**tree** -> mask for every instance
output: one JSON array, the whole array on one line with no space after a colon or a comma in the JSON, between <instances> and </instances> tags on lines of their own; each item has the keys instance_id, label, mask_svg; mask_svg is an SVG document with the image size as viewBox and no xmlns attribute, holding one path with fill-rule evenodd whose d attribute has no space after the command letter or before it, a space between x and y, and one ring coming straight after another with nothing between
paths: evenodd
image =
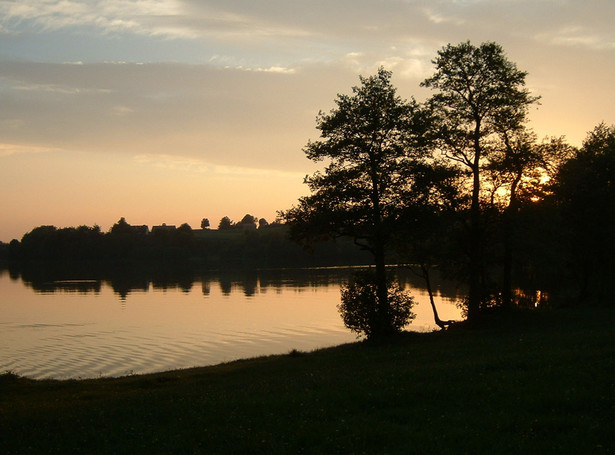
<instances>
[{"instance_id":1,"label":"tree","mask_svg":"<svg viewBox=\"0 0 615 455\"><path fill-rule=\"evenodd\" d=\"M210 227L210 223L209 219L205 218L203 218L201 222L201 229L209 229Z\"/></svg>"},{"instance_id":2,"label":"tree","mask_svg":"<svg viewBox=\"0 0 615 455\"><path fill-rule=\"evenodd\" d=\"M375 274L368 272L356 274L350 283L342 287L341 294L341 303L338 307L346 327L360 335L364 334L369 341L380 334L376 330L379 326L379 316L378 309L380 305L377 286L375 280ZM387 296L390 315L391 332L395 332L400 330L415 318L415 314L411 310L414 304L414 299L395 283L387 282Z\"/></svg>"},{"instance_id":3,"label":"tree","mask_svg":"<svg viewBox=\"0 0 615 455\"><path fill-rule=\"evenodd\" d=\"M391 83L391 72L380 68L375 76L360 77L361 85L352 88L353 95L338 95L335 101L337 107L327 114L320 112L317 118L317 128L321 133L321 140L308 142L304 150L308 158L316 162L326 160L328 164L323 173L319 171L304 179L313 194L299 199L299 204L282 214L291 227L291 236L296 240L307 242L343 236L351 237L355 243L372 254L375 267L375 282L377 309L377 327L372 328L375 335L388 333L394 327L389 301L385 265L385 252L395 228L405 193L412 183L409 172L418 157L426 121L425 114L414 100L409 102L400 98Z\"/></svg>"},{"instance_id":4,"label":"tree","mask_svg":"<svg viewBox=\"0 0 615 455\"><path fill-rule=\"evenodd\" d=\"M519 71L514 63L510 62L499 45L490 41L477 47L468 41L455 46L450 44L441 49L433 62L436 68L434 75L424 81L421 85L438 91L429 102L438 118L435 134L440 149L446 157L469 171L471 193L468 222L468 273L469 277L468 318L473 320L478 314L483 296L482 282L483 266L484 230L482 212L482 174L485 164L489 162L489 152L494 145L501 142L504 134L515 132L521 128L526 121L528 108L539 99L531 96L525 85L526 72Z\"/></svg>"},{"instance_id":5,"label":"tree","mask_svg":"<svg viewBox=\"0 0 615 455\"><path fill-rule=\"evenodd\" d=\"M269 222L264 218L260 218L258 221L258 228L261 229L266 228L268 225L269 227Z\"/></svg>"},{"instance_id":6,"label":"tree","mask_svg":"<svg viewBox=\"0 0 615 455\"><path fill-rule=\"evenodd\" d=\"M580 299L600 298L611 297L614 289L613 278L615 273L615 126L602 123L589 133L580 150L570 159L562 165L555 179L553 187L553 197L561 215L561 225L557 228L566 230L568 268L573 271L578 286Z\"/></svg>"},{"instance_id":7,"label":"tree","mask_svg":"<svg viewBox=\"0 0 615 455\"><path fill-rule=\"evenodd\" d=\"M128 223L124 217L121 217L110 229L109 233L116 235L129 235L133 233L132 226Z\"/></svg>"},{"instance_id":8,"label":"tree","mask_svg":"<svg viewBox=\"0 0 615 455\"><path fill-rule=\"evenodd\" d=\"M191 227L188 223L183 223L176 229L182 234L190 234L190 236L193 232L193 231Z\"/></svg>"},{"instance_id":9,"label":"tree","mask_svg":"<svg viewBox=\"0 0 615 455\"><path fill-rule=\"evenodd\" d=\"M233 227L233 223L231 220L228 216L224 216L220 221L218 225L218 230L226 230L231 229L232 225Z\"/></svg>"},{"instance_id":10,"label":"tree","mask_svg":"<svg viewBox=\"0 0 615 455\"><path fill-rule=\"evenodd\" d=\"M459 229L455 210L464 204L464 195L460 187L462 176L458 169L445 162L434 160L428 163L420 163L413 169L414 191L403 206L399 226L394 237L393 248L399 262L406 265L411 271L424 280L432 309L435 323L442 329L448 328L454 321L440 319L436 307L431 277L431 270L437 267L450 273L460 261L459 252L454 241Z\"/></svg>"},{"instance_id":11,"label":"tree","mask_svg":"<svg viewBox=\"0 0 615 455\"><path fill-rule=\"evenodd\" d=\"M502 279L500 292L502 306L512 306L514 252L519 249L519 238L524 230L518 220L520 212L524 207L543 199L546 194L548 185L560 163L571 155L573 148L566 143L563 138L551 138L537 144L535 134L523 127L513 131L503 131L500 136L502 141L489 152L489 162L485 168L485 183L490 193L490 206L500 213L499 222L496 226L498 233L497 237L502 245Z\"/></svg>"},{"instance_id":12,"label":"tree","mask_svg":"<svg viewBox=\"0 0 615 455\"><path fill-rule=\"evenodd\" d=\"M237 222L238 225L243 227L246 228L256 228L258 220L259 219L249 214L246 214L238 224Z\"/></svg>"}]
</instances>

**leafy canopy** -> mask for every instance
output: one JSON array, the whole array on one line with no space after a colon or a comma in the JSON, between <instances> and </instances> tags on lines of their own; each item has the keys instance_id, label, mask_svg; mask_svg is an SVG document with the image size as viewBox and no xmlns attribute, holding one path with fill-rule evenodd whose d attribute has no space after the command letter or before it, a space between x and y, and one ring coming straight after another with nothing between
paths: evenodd
<instances>
[{"instance_id":1,"label":"leafy canopy","mask_svg":"<svg viewBox=\"0 0 615 455\"><path fill-rule=\"evenodd\" d=\"M476 168L483 152L488 150L493 141L502 140L502 135L519 130L526 120L529 107L538 101L540 97L533 97L525 86L526 72L518 70L515 64L508 60L501 46L493 42L486 42L477 47L468 41L457 45L448 45L439 51L437 57L433 60L436 70L433 76L425 80L421 85L437 91L430 100L430 104L438 116L438 136L441 146L448 157L464 164L471 168Z\"/></svg>"},{"instance_id":2,"label":"leafy canopy","mask_svg":"<svg viewBox=\"0 0 615 455\"><path fill-rule=\"evenodd\" d=\"M411 185L409 174L424 143L423 133L427 125L427 115L414 100L406 101L399 97L391 83L391 72L380 68L375 76L360 78L361 85L353 87L353 95L339 95L335 101L337 107L327 114L320 112L317 118L317 128L321 133L321 139L309 142L304 150L308 158L316 162L324 161L328 164L323 172L317 172L304 179L313 194L299 199L299 205L285 213L286 220L294 224L294 237L303 240L327 236L347 236L368 241L364 246L370 248L389 234L388 226L396 217L404 199L404 193Z\"/></svg>"}]
</instances>

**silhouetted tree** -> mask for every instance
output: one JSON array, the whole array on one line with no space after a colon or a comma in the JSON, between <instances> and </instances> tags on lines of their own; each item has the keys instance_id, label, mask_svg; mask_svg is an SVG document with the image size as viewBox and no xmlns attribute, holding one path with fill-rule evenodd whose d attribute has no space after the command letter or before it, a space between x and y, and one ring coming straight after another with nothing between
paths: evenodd
<instances>
[{"instance_id":1,"label":"silhouetted tree","mask_svg":"<svg viewBox=\"0 0 615 455\"><path fill-rule=\"evenodd\" d=\"M468 273L469 277L468 318L473 319L477 316L483 297L482 281L484 270L484 229L481 203L484 165L489 162L488 153L494 144L502 140L502 134L515 132L525 123L529 106L539 99L531 96L525 86L526 72L519 71L514 63L507 59L500 45L492 42L484 43L477 47L468 41L455 46L450 44L441 49L433 62L436 68L434 75L423 82L423 86L437 90L429 102L438 118L436 135L439 147L446 157L469 171L470 175L471 197L468 224Z\"/></svg>"},{"instance_id":2,"label":"silhouetted tree","mask_svg":"<svg viewBox=\"0 0 615 455\"><path fill-rule=\"evenodd\" d=\"M50 225L45 225L34 228L23 236L21 242L21 252L24 258L33 259L40 259L44 260L51 259L59 254L57 242L57 227Z\"/></svg>"},{"instance_id":3,"label":"silhouetted tree","mask_svg":"<svg viewBox=\"0 0 615 455\"><path fill-rule=\"evenodd\" d=\"M21 243L16 239L12 239L9 245L8 258L13 261L17 260L22 259Z\"/></svg>"},{"instance_id":4,"label":"silhouetted tree","mask_svg":"<svg viewBox=\"0 0 615 455\"><path fill-rule=\"evenodd\" d=\"M258 222L258 228L260 229L265 228L270 225L269 224L265 218L260 218Z\"/></svg>"},{"instance_id":5,"label":"silhouetted tree","mask_svg":"<svg viewBox=\"0 0 615 455\"><path fill-rule=\"evenodd\" d=\"M413 169L413 179L415 183L413 190L401 206L401 215L393 240L393 248L399 263L406 264L417 275L423 279L429 296L435 322L441 329L446 329L453 321L440 320L435 303L431 277L431 270L438 267L448 274L456 274L461 255L456 240L460 231L457 213L458 208L466 204L466 196L462 190L463 176L458 169L436 159L426 163L417 163Z\"/></svg>"},{"instance_id":6,"label":"silhouetted tree","mask_svg":"<svg viewBox=\"0 0 615 455\"><path fill-rule=\"evenodd\" d=\"M518 221L520 211L524 205L531 204L544 198L549 180L554 177L558 167L566 158L570 157L573 150L562 138L553 138L537 144L535 134L523 128L512 131L503 131L500 136L501 140L489 152L489 162L485 168L485 183L490 193L490 206L500 214L499 221L495 226L498 231L496 238L502 245L501 261L502 265L501 301L504 306L512 306L514 251L520 247L519 237L527 234Z\"/></svg>"},{"instance_id":7,"label":"silhouetted tree","mask_svg":"<svg viewBox=\"0 0 615 455\"><path fill-rule=\"evenodd\" d=\"M228 216L224 216L220 221L218 225L218 230L226 230L230 229L233 225L233 223L229 217Z\"/></svg>"},{"instance_id":8,"label":"silhouetted tree","mask_svg":"<svg viewBox=\"0 0 615 455\"><path fill-rule=\"evenodd\" d=\"M575 156L562 165L553 185L554 198L561 215L561 225L556 229L567 229L568 267L573 271L579 286L581 299L611 296L614 288L615 262L615 125L608 126L602 123L589 133L582 146Z\"/></svg>"},{"instance_id":9,"label":"silhouetted tree","mask_svg":"<svg viewBox=\"0 0 615 455\"><path fill-rule=\"evenodd\" d=\"M341 295L341 303L338 307L346 327L357 334L366 336L368 340L381 335L377 330L379 326L379 310L382 306L379 300L378 286L373 272L356 273L350 284L342 286ZM391 333L399 331L417 316L411 311L415 300L398 285L388 281L387 286L387 304L389 308L389 321Z\"/></svg>"},{"instance_id":10,"label":"silhouetted tree","mask_svg":"<svg viewBox=\"0 0 615 455\"><path fill-rule=\"evenodd\" d=\"M90 227L86 226L72 227L58 229L54 226L41 226L36 228L24 235L20 244L13 243L14 259L56 261L79 261L95 259L99 257L103 248L103 235L97 225Z\"/></svg>"},{"instance_id":11,"label":"silhouetted tree","mask_svg":"<svg viewBox=\"0 0 615 455\"><path fill-rule=\"evenodd\" d=\"M210 227L210 223L209 219L205 218L203 218L201 222L201 229L209 229Z\"/></svg>"},{"instance_id":12,"label":"silhouetted tree","mask_svg":"<svg viewBox=\"0 0 615 455\"><path fill-rule=\"evenodd\" d=\"M252 228L256 229L258 220L257 218L247 213L237 225L238 226L246 228Z\"/></svg>"},{"instance_id":13,"label":"silhouetted tree","mask_svg":"<svg viewBox=\"0 0 615 455\"><path fill-rule=\"evenodd\" d=\"M409 170L413 165L425 123L425 116L415 101L409 102L400 98L391 83L391 73L381 68L375 76L360 78L361 86L353 88L353 96L339 95L335 101L337 107L328 114L321 112L317 119L317 127L321 133L321 140L308 143L304 150L308 158L316 162L325 160L329 163L324 171L304 178L313 195L300 198L298 205L282 214L291 226L291 236L298 241L310 241L341 236L351 237L356 244L372 253L375 266L375 283L378 321L371 334L387 334L394 328L388 299L385 253L397 220L405 192L412 183Z\"/></svg>"},{"instance_id":14,"label":"silhouetted tree","mask_svg":"<svg viewBox=\"0 0 615 455\"><path fill-rule=\"evenodd\" d=\"M188 223L184 223L180 225L177 230L183 233L192 233L192 231L193 231L191 227Z\"/></svg>"},{"instance_id":15,"label":"silhouetted tree","mask_svg":"<svg viewBox=\"0 0 615 455\"><path fill-rule=\"evenodd\" d=\"M110 229L110 233L113 234L130 234L134 232L131 225L128 223L124 217L121 217Z\"/></svg>"}]
</instances>

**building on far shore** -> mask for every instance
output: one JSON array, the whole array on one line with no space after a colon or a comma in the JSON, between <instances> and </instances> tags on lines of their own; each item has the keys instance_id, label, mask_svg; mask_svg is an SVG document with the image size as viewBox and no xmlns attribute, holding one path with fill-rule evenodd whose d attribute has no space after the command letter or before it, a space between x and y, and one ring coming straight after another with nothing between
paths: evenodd
<instances>
[{"instance_id":1,"label":"building on far shore","mask_svg":"<svg viewBox=\"0 0 615 455\"><path fill-rule=\"evenodd\" d=\"M177 229L175 225L168 225L164 223L161 225L152 226L151 230L152 234L158 232L167 232L174 231Z\"/></svg>"}]
</instances>

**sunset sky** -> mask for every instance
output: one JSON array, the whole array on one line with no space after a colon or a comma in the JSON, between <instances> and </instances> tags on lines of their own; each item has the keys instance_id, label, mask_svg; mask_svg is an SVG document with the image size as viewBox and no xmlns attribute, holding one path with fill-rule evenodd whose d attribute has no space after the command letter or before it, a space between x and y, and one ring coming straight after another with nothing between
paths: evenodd
<instances>
[{"instance_id":1,"label":"sunset sky","mask_svg":"<svg viewBox=\"0 0 615 455\"><path fill-rule=\"evenodd\" d=\"M609 0L90 0L80 1L0 0L0 241L8 242L41 225L70 226L98 224L105 231L122 216L131 224L189 224L195 229L206 216L214 227L224 215L238 221L247 213L273 221L277 210L290 208L307 190L301 180L315 169L301 151L309 139L316 139L315 118L319 110L331 110L337 93L348 93L360 75L371 75L380 65L393 71L393 82L402 97L424 100L432 93L418 84L434 72L431 60L446 43L497 41L520 69L530 72L526 83L533 94L542 96L541 105L531 113L531 125L540 137L565 135L571 144L580 145L587 132L601 122L615 123L615 1Z\"/></svg>"}]
</instances>

